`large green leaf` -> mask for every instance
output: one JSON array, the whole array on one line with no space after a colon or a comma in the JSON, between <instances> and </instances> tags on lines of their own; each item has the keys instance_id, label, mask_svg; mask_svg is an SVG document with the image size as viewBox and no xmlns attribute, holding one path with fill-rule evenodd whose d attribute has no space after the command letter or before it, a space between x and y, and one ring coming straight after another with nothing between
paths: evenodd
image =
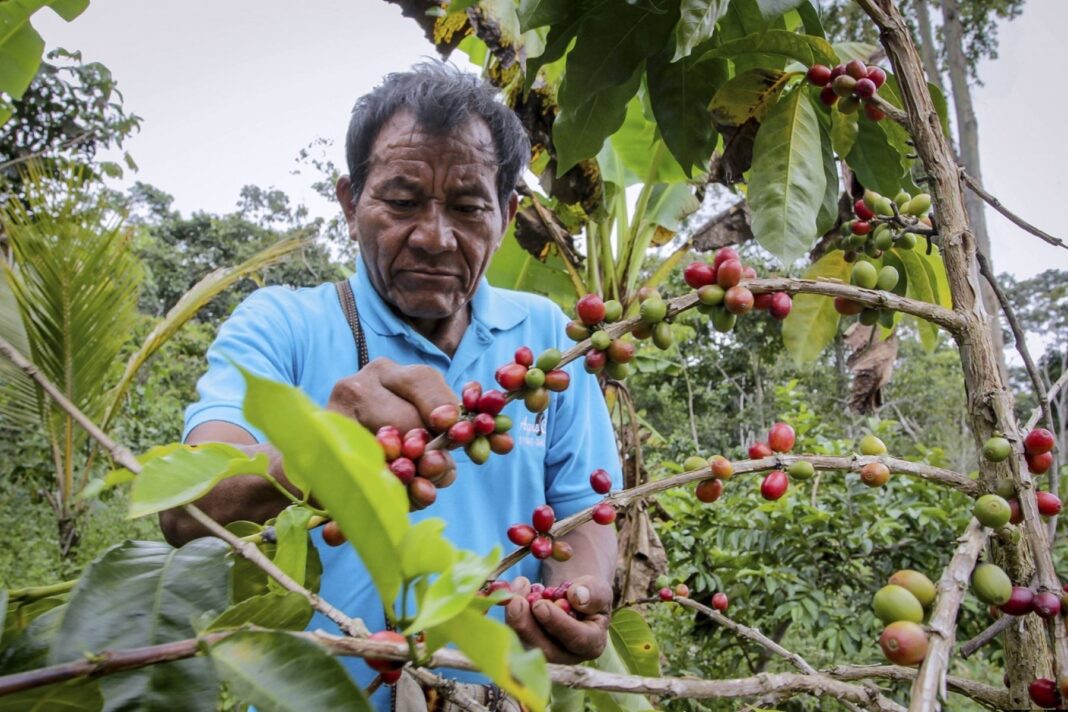
<instances>
[{"instance_id":1,"label":"large green leaf","mask_svg":"<svg viewBox=\"0 0 1068 712\"><path fill-rule=\"evenodd\" d=\"M719 19L726 11L730 4L729 0L681 0L680 17L674 29L675 41L675 50L670 62L675 62L689 56L695 47L712 37Z\"/></svg>"},{"instance_id":2,"label":"large green leaf","mask_svg":"<svg viewBox=\"0 0 1068 712\"><path fill-rule=\"evenodd\" d=\"M408 531L402 543L400 565L404 579L412 580L420 576L442 572L452 566L457 557L457 549L442 535L447 524L444 520L437 518L429 518L413 525Z\"/></svg>"},{"instance_id":3,"label":"large green leaf","mask_svg":"<svg viewBox=\"0 0 1068 712\"><path fill-rule=\"evenodd\" d=\"M813 294L795 294L793 301L793 308L783 324L782 333L785 347L799 365L814 361L831 342L837 332L840 315L835 311L832 298ZM837 250L828 253L806 270L804 279L823 279L849 283L852 265L845 261L843 251Z\"/></svg>"},{"instance_id":4,"label":"large green leaf","mask_svg":"<svg viewBox=\"0 0 1068 712\"><path fill-rule=\"evenodd\" d=\"M662 49L678 17L677 12L665 12L628 4L612 3L600 7L586 15L577 35L575 46L567 56L565 77L558 95L561 111L572 110L586 103L603 91L628 83L646 59Z\"/></svg>"},{"instance_id":5,"label":"large green leaf","mask_svg":"<svg viewBox=\"0 0 1068 712\"><path fill-rule=\"evenodd\" d=\"M638 694L613 693L592 690L588 692L588 698L599 712L635 712L654 709L645 696ZM616 674L632 674L617 647L617 639L610 634L608 644L600 657L592 663L592 667Z\"/></svg>"},{"instance_id":6,"label":"large green leaf","mask_svg":"<svg viewBox=\"0 0 1068 712\"><path fill-rule=\"evenodd\" d=\"M300 585L304 585L308 550L308 523L312 515L311 510L305 506L294 505L287 508L280 513L275 524L275 530L277 541L274 563ZM272 578L269 585L281 588Z\"/></svg>"},{"instance_id":7,"label":"large green leaf","mask_svg":"<svg viewBox=\"0 0 1068 712\"><path fill-rule=\"evenodd\" d=\"M805 3L805 0L756 0L759 8L765 20L770 20L782 15L787 12L796 8Z\"/></svg>"},{"instance_id":8,"label":"large green leaf","mask_svg":"<svg viewBox=\"0 0 1068 712\"><path fill-rule=\"evenodd\" d=\"M429 649L436 649L450 640L500 687L531 709L540 710L545 708L549 698L550 684L544 657L539 649L525 650L513 630L471 606L455 616L425 631Z\"/></svg>"},{"instance_id":9,"label":"large green leaf","mask_svg":"<svg viewBox=\"0 0 1068 712\"><path fill-rule=\"evenodd\" d=\"M277 589L270 583L272 579L258 566L236 553L229 555L232 561L231 592L232 601L237 602L253 597L273 592ZM305 565L305 587L314 593L318 591L322 573L322 565L318 551L310 537L306 537L307 543L307 551ZM246 525L251 523L240 522L238 528L232 523L227 528L237 535L243 537L262 531L262 527L252 530ZM275 556L276 545L272 543L259 543L258 547L264 555L271 559Z\"/></svg>"},{"instance_id":10,"label":"large green leaf","mask_svg":"<svg viewBox=\"0 0 1068 712\"><path fill-rule=\"evenodd\" d=\"M557 61L565 55L574 40L583 21L588 14L611 2L611 0L596 0L587 7L584 3L572 2L568 4L569 13L564 19L553 22L546 37L544 48L539 55L528 58L526 65L526 74L524 80L524 88L527 92L532 86L541 67Z\"/></svg>"},{"instance_id":11,"label":"large green leaf","mask_svg":"<svg viewBox=\"0 0 1068 712\"><path fill-rule=\"evenodd\" d=\"M521 247L515 237L513 221L502 239L501 246L494 254L486 274L487 279L493 286L508 289L533 292L547 296L563 309L569 313L577 298L575 289L566 271L561 258L552 250L543 262Z\"/></svg>"},{"instance_id":12,"label":"large green leaf","mask_svg":"<svg viewBox=\"0 0 1068 712\"><path fill-rule=\"evenodd\" d=\"M643 219L645 223L656 225L673 232L678 230L682 221L700 208L700 203L694 195L691 186L686 183L678 182L669 184L657 184L650 192L650 198Z\"/></svg>"},{"instance_id":13,"label":"large green leaf","mask_svg":"<svg viewBox=\"0 0 1068 712\"><path fill-rule=\"evenodd\" d=\"M339 661L313 642L285 633L269 631L246 631L234 634L211 646L210 653L219 677L227 683L232 694L244 702L250 703L263 712L307 712L311 710L330 710L334 712L371 712L372 708L361 689L357 686Z\"/></svg>"},{"instance_id":14,"label":"large green leaf","mask_svg":"<svg viewBox=\"0 0 1068 712\"><path fill-rule=\"evenodd\" d=\"M396 564L400 557L399 545L409 525L407 489L385 467L383 452L374 437L355 420L320 408L298 389L244 372L247 388L244 411L250 423L263 431L284 458L287 475L294 483L307 483L318 501L329 511L361 558L373 580L384 605L391 607L401 585L401 576Z\"/></svg>"},{"instance_id":15,"label":"large green leaf","mask_svg":"<svg viewBox=\"0 0 1068 712\"><path fill-rule=\"evenodd\" d=\"M714 95L709 105L709 111L718 124L740 126L750 119L763 122L785 88L790 77L787 73L773 69L755 68L737 75L724 84Z\"/></svg>"},{"instance_id":16,"label":"large green leaf","mask_svg":"<svg viewBox=\"0 0 1068 712\"><path fill-rule=\"evenodd\" d=\"M228 546L219 539L202 537L177 550L163 543L128 541L109 550L88 567L72 593L50 653L50 664L67 662L110 649L127 649L183 640L195 636L191 621L209 610L222 611L228 606ZM218 683L209 663L201 658L191 658L104 677L101 681L108 709L183 710L214 710Z\"/></svg>"},{"instance_id":17,"label":"large green leaf","mask_svg":"<svg viewBox=\"0 0 1068 712\"><path fill-rule=\"evenodd\" d=\"M936 303L945 308L952 309L952 295L948 282L948 277L943 259L937 246L931 245L929 255L924 247L918 247L920 256L924 259L929 277L934 288L936 299Z\"/></svg>"},{"instance_id":18,"label":"large green leaf","mask_svg":"<svg viewBox=\"0 0 1068 712\"><path fill-rule=\"evenodd\" d=\"M705 168L716 144L717 136L707 105L728 76L726 62L722 60L703 61L688 56L680 61L669 62L666 52L649 59L647 66L647 80L650 103L662 138L689 178L692 174L692 167Z\"/></svg>"},{"instance_id":19,"label":"large green leaf","mask_svg":"<svg viewBox=\"0 0 1068 712\"><path fill-rule=\"evenodd\" d=\"M207 443L202 445L177 447L166 455L154 458L145 463L142 471L133 481L130 497L129 517L135 518L173 508L195 501L206 494L225 478L241 474L266 474L270 462L265 455L259 454L251 458L238 448L222 443Z\"/></svg>"},{"instance_id":20,"label":"large green leaf","mask_svg":"<svg viewBox=\"0 0 1068 712\"><path fill-rule=\"evenodd\" d=\"M16 99L20 99L36 73L39 66L45 43L30 23L31 16L43 7L50 7L65 20L70 22L83 12L90 0L4 0L0 5L0 91Z\"/></svg>"},{"instance_id":21,"label":"large green leaf","mask_svg":"<svg viewBox=\"0 0 1068 712\"><path fill-rule=\"evenodd\" d=\"M814 108L819 122L823 169L825 175L826 185L822 203L818 212L816 229L817 235L824 235L833 228L838 218L839 211L838 206L840 183L837 163L835 157L832 132L833 128L831 116L822 110L820 105L811 99L813 94L809 93L809 98Z\"/></svg>"},{"instance_id":22,"label":"large green leaf","mask_svg":"<svg viewBox=\"0 0 1068 712\"><path fill-rule=\"evenodd\" d=\"M770 29L764 32L756 33L726 43L717 48L709 50L703 55L707 57L733 58L749 54L774 55L796 60L807 66L814 64L836 64L837 58L831 45L823 38L777 29Z\"/></svg>"},{"instance_id":23,"label":"large green leaf","mask_svg":"<svg viewBox=\"0 0 1068 712\"><path fill-rule=\"evenodd\" d=\"M643 104L639 96L635 96L627 103L625 119L621 126L611 137L610 142L624 167L641 182L665 183L685 181L686 177L682 167L667 150L658 132L658 125L647 118L643 109Z\"/></svg>"},{"instance_id":24,"label":"large green leaf","mask_svg":"<svg viewBox=\"0 0 1068 712\"><path fill-rule=\"evenodd\" d=\"M823 202L827 183L822 152L819 119L803 88L799 87L778 102L758 131L755 142L753 164L750 174L748 198L752 216L752 230L757 241L787 266L807 252L817 235L817 218Z\"/></svg>"},{"instance_id":25,"label":"large green leaf","mask_svg":"<svg viewBox=\"0 0 1068 712\"><path fill-rule=\"evenodd\" d=\"M634 609L621 609L613 614L609 630L613 646L630 674L648 677L660 677L659 648L653 633L645 619Z\"/></svg>"},{"instance_id":26,"label":"large green leaf","mask_svg":"<svg viewBox=\"0 0 1068 712\"><path fill-rule=\"evenodd\" d=\"M869 43L859 42L840 42L832 44L832 46L841 63L846 63L853 60L858 60L867 63L879 48L875 45Z\"/></svg>"},{"instance_id":27,"label":"large green leaf","mask_svg":"<svg viewBox=\"0 0 1068 712\"><path fill-rule=\"evenodd\" d=\"M524 32L539 27L547 25L553 25L566 21L570 14L572 6L576 4L571 0L520 0L518 8L518 14L520 30Z\"/></svg>"},{"instance_id":28,"label":"large green leaf","mask_svg":"<svg viewBox=\"0 0 1068 712\"><path fill-rule=\"evenodd\" d=\"M839 111L830 111L832 148L836 154L844 158L851 152L856 141L859 128L859 113L843 114Z\"/></svg>"},{"instance_id":29,"label":"large green leaf","mask_svg":"<svg viewBox=\"0 0 1068 712\"><path fill-rule=\"evenodd\" d=\"M901 155L891 143L883 126L883 122L859 121L857 136L851 151L844 159L854 171L861 185L885 195L893 196L901 189L904 172L901 162Z\"/></svg>"},{"instance_id":30,"label":"large green leaf","mask_svg":"<svg viewBox=\"0 0 1068 712\"><path fill-rule=\"evenodd\" d=\"M66 603L46 609L34 618L22 629L5 632L4 646L0 653L0 674L6 675L47 666L49 652L63 619Z\"/></svg>"},{"instance_id":31,"label":"large green leaf","mask_svg":"<svg viewBox=\"0 0 1068 712\"><path fill-rule=\"evenodd\" d=\"M305 597L297 592L286 591L267 593L242 600L208 621L202 632L221 630L249 625L267 628L286 630L303 630L311 619L314 611Z\"/></svg>"},{"instance_id":32,"label":"large green leaf","mask_svg":"<svg viewBox=\"0 0 1068 712\"><path fill-rule=\"evenodd\" d=\"M471 552L460 551L452 564L438 576L420 594L418 615L407 628L406 634L411 634L437 625L460 614L474 598L500 558L500 550L496 548L483 558ZM419 542L411 542L416 546L420 546Z\"/></svg>"},{"instance_id":33,"label":"large green leaf","mask_svg":"<svg viewBox=\"0 0 1068 712\"><path fill-rule=\"evenodd\" d=\"M0 712L95 712L103 708L104 702L98 681L90 679L80 679L61 684L53 684L0 697Z\"/></svg>"},{"instance_id":34,"label":"large green leaf","mask_svg":"<svg viewBox=\"0 0 1068 712\"><path fill-rule=\"evenodd\" d=\"M907 296L922 301L935 304L939 303L938 286L932 269L925 257L919 251L919 245L916 249L909 250L893 248L893 252L904 267L908 286ZM937 346L939 327L925 320L916 319L922 346L930 352Z\"/></svg>"},{"instance_id":35,"label":"large green leaf","mask_svg":"<svg viewBox=\"0 0 1068 712\"><path fill-rule=\"evenodd\" d=\"M627 104L638 88L642 74L640 65L629 80L619 85L598 92L590 97L586 102L574 107L568 107L561 104L560 111L553 124L552 136L557 158L556 173L560 176L581 160L592 157L599 152L605 140L622 126L627 114ZM570 75L565 75L562 86L566 86Z\"/></svg>"}]
</instances>

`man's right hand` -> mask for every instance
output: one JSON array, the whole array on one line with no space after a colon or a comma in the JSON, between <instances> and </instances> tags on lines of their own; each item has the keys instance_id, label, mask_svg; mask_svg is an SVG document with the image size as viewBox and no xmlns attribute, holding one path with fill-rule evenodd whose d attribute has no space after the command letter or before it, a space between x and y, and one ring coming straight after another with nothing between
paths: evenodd
<instances>
[{"instance_id":1,"label":"man's right hand","mask_svg":"<svg viewBox=\"0 0 1068 712\"><path fill-rule=\"evenodd\" d=\"M449 387L440 373L431 367L423 365L402 366L386 358L376 358L357 373L336 381L326 408L343 415L354 418L373 433L383 426L390 425L396 427L402 435L413 429L428 428L431 411L442 405L459 403L459 398ZM445 451L448 462L441 474L426 477L436 488L448 487L456 480L456 468L450 455ZM410 502L413 510L427 507L427 501L412 495L410 490Z\"/></svg>"},{"instance_id":2,"label":"man's right hand","mask_svg":"<svg viewBox=\"0 0 1068 712\"><path fill-rule=\"evenodd\" d=\"M412 429L428 427L430 412L442 404L458 404L461 400L449 387L441 374L430 366L420 365L403 366L385 358L375 358L360 371L336 382L326 408L357 420L373 433L386 424L394 426L403 434Z\"/></svg>"}]
</instances>

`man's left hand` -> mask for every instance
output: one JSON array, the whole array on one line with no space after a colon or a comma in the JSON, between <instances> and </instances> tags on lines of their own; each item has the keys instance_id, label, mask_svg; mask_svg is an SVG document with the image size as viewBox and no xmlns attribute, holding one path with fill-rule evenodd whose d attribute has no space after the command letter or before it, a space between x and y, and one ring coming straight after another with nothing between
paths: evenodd
<instances>
[{"instance_id":1,"label":"man's left hand","mask_svg":"<svg viewBox=\"0 0 1068 712\"><path fill-rule=\"evenodd\" d=\"M507 624L512 627L525 645L542 649L549 663L574 664L599 657L606 646L613 594L609 583L593 576L580 576L572 582L567 592L567 600L578 617L574 618L548 600L536 601L532 608L526 598L530 590L530 581L524 577L517 577L511 584L512 593L517 594L506 607L505 618Z\"/></svg>"}]
</instances>

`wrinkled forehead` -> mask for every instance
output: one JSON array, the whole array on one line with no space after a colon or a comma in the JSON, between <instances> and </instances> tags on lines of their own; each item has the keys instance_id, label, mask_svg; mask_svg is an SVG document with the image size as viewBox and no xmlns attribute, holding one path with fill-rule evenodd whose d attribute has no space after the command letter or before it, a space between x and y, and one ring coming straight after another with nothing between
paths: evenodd
<instances>
[{"instance_id":1,"label":"wrinkled forehead","mask_svg":"<svg viewBox=\"0 0 1068 712\"><path fill-rule=\"evenodd\" d=\"M491 132L485 121L477 116L470 116L456 124L446 128L420 122L413 112L402 109L389 118L382 126L372 146L371 163L387 163L398 160L447 160L455 163L497 167L496 151Z\"/></svg>"}]
</instances>

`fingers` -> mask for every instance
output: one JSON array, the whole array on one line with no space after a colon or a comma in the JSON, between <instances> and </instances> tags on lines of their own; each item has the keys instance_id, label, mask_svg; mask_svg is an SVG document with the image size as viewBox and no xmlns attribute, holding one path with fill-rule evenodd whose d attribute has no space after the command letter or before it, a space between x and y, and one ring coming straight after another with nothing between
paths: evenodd
<instances>
[{"instance_id":1,"label":"fingers","mask_svg":"<svg viewBox=\"0 0 1068 712\"><path fill-rule=\"evenodd\" d=\"M568 662L579 662L599 657L607 644L608 616L600 612L583 618L573 618L558 606L544 599L535 603L532 609L533 615L544 634L551 639L558 642L559 646L571 658Z\"/></svg>"},{"instance_id":2,"label":"fingers","mask_svg":"<svg viewBox=\"0 0 1068 712\"><path fill-rule=\"evenodd\" d=\"M412 405L419 414L421 421L419 428L429 425L430 412L440 405L459 403L460 399L449 387L441 373L432 367L423 365L401 366L388 360L379 370L378 374L380 383L397 397Z\"/></svg>"},{"instance_id":3,"label":"fingers","mask_svg":"<svg viewBox=\"0 0 1068 712\"><path fill-rule=\"evenodd\" d=\"M369 365L363 371L339 380L335 383L326 407L330 410L355 419L374 433L383 425L393 425L403 433L423 426L422 417L416 407L399 397L381 384L376 370Z\"/></svg>"},{"instance_id":4,"label":"fingers","mask_svg":"<svg viewBox=\"0 0 1068 712\"><path fill-rule=\"evenodd\" d=\"M580 576L573 581L566 594L569 602L573 610L586 616L610 612L613 600L613 594L611 586L605 581L599 578L590 576Z\"/></svg>"},{"instance_id":5,"label":"fingers","mask_svg":"<svg viewBox=\"0 0 1068 712\"><path fill-rule=\"evenodd\" d=\"M530 589L529 583L520 586L518 579L512 582L512 590L516 594L505 608L505 621L516 633L522 643L528 647L541 649L549 661L568 664L572 664L582 661L575 656L562 649L556 642L550 639L532 613L530 605L526 597ZM557 608L545 600L537 602Z\"/></svg>"}]
</instances>

